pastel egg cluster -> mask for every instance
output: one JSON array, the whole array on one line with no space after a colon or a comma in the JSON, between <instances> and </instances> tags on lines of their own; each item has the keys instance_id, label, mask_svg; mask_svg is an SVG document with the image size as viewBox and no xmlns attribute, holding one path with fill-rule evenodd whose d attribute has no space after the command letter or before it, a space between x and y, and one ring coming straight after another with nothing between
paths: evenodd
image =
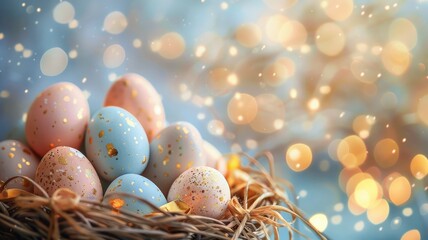
<instances>
[{"instance_id":1,"label":"pastel egg cluster","mask_svg":"<svg viewBox=\"0 0 428 240\"><path fill-rule=\"evenodd\" d=\"M23 143L13 140L0 141L0 179L2 183L11 177L18 175L23 175L33 179L51 196L59 188L68 188L84 199L102 202L119 211L125 210L141 214L149 214L154 210L139 199L143 199L159 207L167 203L166 195L169 201L182 200L191 208L191 213L220 219L225 213L230 197L230 190L227 182L223 175L226 174L225 160L214 146L203 140L198 130L189 122L177 122L167 126L164 110L160 96L152 85L140 75L131 73L120 77L111 87L105 97L104 106L93 113L91 119L89 105L83 93L76 85L66 82L54 84L40 93L29 108L25 129L26 137L29 147ZM32 186L29 182L17 179L7 185L8 188L19 188L42 195L42 191ZM104 194L103 185L107 187Z\"/></svg>"}]
</instances>

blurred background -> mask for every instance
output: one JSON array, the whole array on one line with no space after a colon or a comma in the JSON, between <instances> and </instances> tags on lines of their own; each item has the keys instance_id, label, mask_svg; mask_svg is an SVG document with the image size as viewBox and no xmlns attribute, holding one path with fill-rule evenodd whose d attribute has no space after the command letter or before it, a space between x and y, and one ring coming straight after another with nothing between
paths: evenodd
<instances>
[{"instance_id":1,"label":"blurred background","mask_svg":"<svg viewBox=\"0 0 428 240\"><path fill-rule=\"evenodd\" d=\"M185 121L193 123L205 138L224 153L244 151L253 154L266 150L275 154L276 174L292 182L295 188L299 206L314 225L332 239L402 239L407 240L428 239L428 162L427 157L428 125L428 30L428 1L382 0L377 1L359 0L260 0L106 1L33 1L11 0L0 3L0 139L25 140L23 129L27 109L38 93L51 84L62 81L71 81L84 90L93 113L102 106L104 96L113 81L127 72L139 73L151 82L162 96L168 122ZM311 237L311 232L300 229Z\"/></svg>"}]
</instances>

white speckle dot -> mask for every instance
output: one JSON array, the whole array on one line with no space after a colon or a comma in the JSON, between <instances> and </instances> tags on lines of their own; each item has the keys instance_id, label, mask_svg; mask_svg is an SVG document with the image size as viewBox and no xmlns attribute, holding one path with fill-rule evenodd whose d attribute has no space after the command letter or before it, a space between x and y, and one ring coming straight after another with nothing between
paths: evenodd
<instances>
[{"instance_id":1,"label":"white speckle dot","mask_svg":"<svg viewBox=\"0 0 428 240\"><path fill-rule=\"evenodd\" d=\"M410 217L413 213L413 212L412 208L411 208L407 207L409 208L404 208L402 212L403 215L407 217Z\"/></svg>"},{"instance_id":2,"label":"white speckle dot","mask_svg":"<svg viewBox=\"0 0 428 240\"><path fill-rule=\"evenodd\" d=\"M354 230L357 232L361 232L364 228L365 225L363 221L358 221L354 226Z\"/></svg>"},{"instance_id":3,"label":"white speckle dot","mask_svg":"<svg viewBox=\"0 0 428 240\"><path fill-rule=\"evenodd\" d=\"M340 215L335 215L331 217L331 220L332 224L337 225L341 223L342 221L342 216Z\"/></svg>"}]
</instances>

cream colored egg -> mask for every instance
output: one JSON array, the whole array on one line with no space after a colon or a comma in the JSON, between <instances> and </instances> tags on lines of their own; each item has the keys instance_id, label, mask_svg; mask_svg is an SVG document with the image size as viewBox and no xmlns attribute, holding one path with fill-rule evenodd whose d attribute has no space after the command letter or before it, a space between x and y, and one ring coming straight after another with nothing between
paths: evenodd
<instances>
[{"instance_id":1,"label":"cream colored egg","mask_svg":"<svg viewBox=\"0 0 428 240\"><path fill-rule=\"evenodd\" d=\"M188 170L183 173L174 181L168 194L168 201L181 200L188 204L191 209L192 214L200 215L218 219L222 217L226 211L231 197L230 188L224 176L218 171L210 167L203 166L201 167L195 167Z\"/></svg>"}]
</instances>

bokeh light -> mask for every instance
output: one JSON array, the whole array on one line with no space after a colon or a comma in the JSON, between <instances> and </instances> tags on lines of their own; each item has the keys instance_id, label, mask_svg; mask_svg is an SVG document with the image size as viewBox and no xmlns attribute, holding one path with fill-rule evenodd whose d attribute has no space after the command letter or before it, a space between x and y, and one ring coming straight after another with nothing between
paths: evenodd
<instances>
[{"instance_id":1,"label":"bokeh light","mask_svg":"<svg viewBox=\"0 0 428 240\"><path fill-rule=\"evenodd\" d=\"M286 151L285 157L287 165L289 166L289 168L296 172L300 172L305 170L311 165L312 161L312 152L309 146L306 145L302 143L298 143L290 146Z\"/></svg>"}]
</instances>

